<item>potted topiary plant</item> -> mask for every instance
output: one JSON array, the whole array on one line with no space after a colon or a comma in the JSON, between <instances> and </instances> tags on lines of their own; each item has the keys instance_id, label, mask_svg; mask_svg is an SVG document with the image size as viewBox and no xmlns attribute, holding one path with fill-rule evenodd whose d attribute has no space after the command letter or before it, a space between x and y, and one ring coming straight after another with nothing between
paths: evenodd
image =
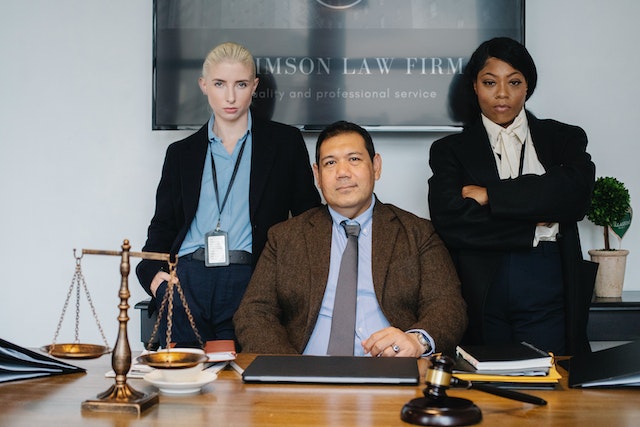
<instances>
[{"instance_id":1,"label":"potted topiary plant","mask_svg":"<svg viewBox=\"0 0 640 427\"><path fill-rule=\"evenodd\" d=\"M631 219L630 195L623 183L612 177L600 177L595 182L590 209L587 214L587 218L596 225L604 227L604 249L588 250L591 260L599 264L595 287L595 293L597 297L621 297L627 258L629 251L624 249L612 249L609 240L611 230L621 239L630 225Z\"/></svg>"}]
</instances>

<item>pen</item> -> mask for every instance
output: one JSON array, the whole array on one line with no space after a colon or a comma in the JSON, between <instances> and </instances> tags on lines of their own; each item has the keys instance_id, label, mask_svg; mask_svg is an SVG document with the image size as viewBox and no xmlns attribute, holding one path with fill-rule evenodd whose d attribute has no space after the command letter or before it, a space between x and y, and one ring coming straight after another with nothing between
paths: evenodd
<instances>
[{"instance_id":1,"label":"pen","mask_svg":"<svg viewBox=\"0 0 640 427\"><path fill-rule=\"evenodd\" d=\"M543 406L547 404L546 400L535 396L512 390L509 390L484 384L479 384L468 381L462 380L456 377L451 377L451 386L460 386L485 392L499 396L511 399Z\"/></svg>"},{"instance_id":2,"label":"pen","mask_svg":"<svg viewBox=\"0 0 640 427\"><path fill-rule=\"evenodd\" d=\"M483 384L474 384L472 383L470 388L482 391L503 397L507 398L537 405L546 405L547 401L539 397L516 391L504 389Z\"/></svg>"}]
</instances>

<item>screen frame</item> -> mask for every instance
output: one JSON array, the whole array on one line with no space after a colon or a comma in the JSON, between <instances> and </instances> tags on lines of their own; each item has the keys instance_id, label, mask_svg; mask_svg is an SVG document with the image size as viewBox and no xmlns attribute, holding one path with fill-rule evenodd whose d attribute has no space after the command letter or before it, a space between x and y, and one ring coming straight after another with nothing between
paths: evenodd
<instances>
[{"instance_id":1,"label":"screen frame","mask_svg":"<svg viewBox=\"0 0 640 427\"><path fill-rule=\"evenodd\" d=\"M203 119L200 123L186 123L182 122L170 123L160 120L157 113L159 108L158 89L160 83L158 77L158 4L162 0L153 0L153 42L152 65L152 130L198 130L207 119ZM429 123L404 125L406 124L382 123L378 124L362 123L346 114L344 119L356 122L371 131L390 132L445 132L458 131L462 129L462 124L453 120L447 123ZM525 44L525 0L516 0L518 4L513 7L520 10L518 26L518 37L513 37ZM273 120L284 122L290 125L295 126L306 132L317 132L332 121L317 124L303 123L297 123L275 117ZM203 56L197 64L195 60L191 61L190 67L201 67ZM362 2L352 0L347 2L356 6ZM450 96L451 88L454 83L450 81L447 96ZM255 58L260 58L261 54L252 51ZM463 65L466 65L466 61L472 52L468 52ZM476 3L484 0L465 0ZM192 84L197 87L197 76ZM333 2L328 3L344 3L344 1ZM206 100L201 100L202 104L206 104ZM176 105L175 110L180 108ZM181 82L176 82L177 86ZM210 108L207 104L210 114Z\"/></svg>"}]
</instances>

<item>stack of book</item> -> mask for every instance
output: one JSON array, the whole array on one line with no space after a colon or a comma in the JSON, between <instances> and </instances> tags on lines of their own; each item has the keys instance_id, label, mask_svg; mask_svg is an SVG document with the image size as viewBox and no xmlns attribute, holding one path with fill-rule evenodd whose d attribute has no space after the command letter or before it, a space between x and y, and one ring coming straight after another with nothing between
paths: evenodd
<instances>
[{"instance_id":1,"label":"stack of book","mask_svg":"<svg viewBox=\"0 0 640 427\"><path fill-rule=\"evenodd\" d=\"M555 367L553 356L525 342L520 343L497 345L468 345L456 347L457 356L453 371L454 375L458 378L476 383L485 383L504 388L541 389L551 389L555 387L561 377Z\"/></svg>"}]
</instances>

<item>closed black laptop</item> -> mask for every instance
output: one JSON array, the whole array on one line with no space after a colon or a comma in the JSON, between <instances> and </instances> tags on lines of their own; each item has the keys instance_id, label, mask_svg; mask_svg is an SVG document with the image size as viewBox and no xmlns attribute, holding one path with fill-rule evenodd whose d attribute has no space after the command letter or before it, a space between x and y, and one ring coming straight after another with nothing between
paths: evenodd
<instances>
[{"instance_id":1,"label":"closed black laptop","mask_svg":"<svg viewBox=\"0 0 640 427\"><path fill-rule=\"evenodd\" d=\"M377 357L323 356L290 356L260 355L243 371L243 381L251 383L277 383L281 382L296 383L366 384L395 384L414 385L419 383L419 373L416 359L401 357L391 358Z\"/></svg>"}]
</instances>

